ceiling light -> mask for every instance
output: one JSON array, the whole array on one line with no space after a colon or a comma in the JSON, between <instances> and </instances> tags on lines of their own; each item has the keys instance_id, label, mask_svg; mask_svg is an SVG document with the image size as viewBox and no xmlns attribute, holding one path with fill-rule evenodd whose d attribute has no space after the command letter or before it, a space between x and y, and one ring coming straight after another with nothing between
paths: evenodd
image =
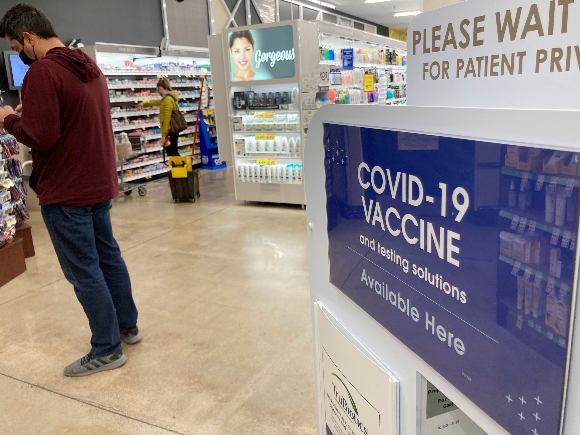
<instances>
[{"instance_id":1,"label":"ceiling light","mask_svg":"<svg viewBox=\"0 0 580 435\"><path fill-rule=\"evenodd\" d=\"M421 13L421 11L417 11L412 11L395 13L394 16L395 17L400 17L415 16Z\"/></svg>"},{"instance_id":2,"label":"ceiling light","mask_svg":"<svg viewBox=\"0 0 580 435\"><path fill-rule=\"evenodd\" d=\"M317 0L308 0L309 2L317 4L321 6L326 7L330 9L336 9L336 6L332 4L323 1Z\"/></svg>"},{"instance_id":3,"label":"ceiling light","mask_svg":"<svg viewBox=\"0 0 580 435\"><path fill-rule=\"evenodd\" d=\"M374 3L378 3L391 1L393 0L365 0L365 3L370 4Z\"/></svg>"}]
</instances>

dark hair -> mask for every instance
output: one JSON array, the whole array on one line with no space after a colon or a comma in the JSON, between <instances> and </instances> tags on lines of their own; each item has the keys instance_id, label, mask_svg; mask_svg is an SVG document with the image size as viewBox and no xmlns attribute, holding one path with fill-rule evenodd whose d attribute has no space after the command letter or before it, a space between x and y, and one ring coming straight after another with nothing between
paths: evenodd
<instances>
[{"instance_id":1,"label":"dark hair","mask_svg":"<svg viewBox=\"0 0 580 435\"><path fill-rule=\"evenodd\" d=\"M254 40L252 35L250 31L248 30L244 30L246 31L240 31L232 32L230 35L229 43L229 47L232 48L233 44L236 39L245 38L249 41L253 48L255 45Z\"/></svg>"},{"instance_id":2,"label":"dark hair","mask_svg":"<svg viewBox=\"0 0 580 435\"><path fill-rule=\"evenodd\" d=\"M170 81L165 77L161 77L163 78L160 78L157 84L157 87L160 87L168 91L172 91L171 84L170 86Z\"/></svg>"},{"instance_id":3,"label":"dark hair","mask_svg":"<svg viewBox=\"0 0 580 435\"><path fill-rule=\"evenodd\" d=\"M48 39L58 37L50 21L45 14L44 14L34 6L30 4L18 4L7 11L0 21L0 38L8 37L17 41L22 45L24 42L23 32L28 32L37 36L43 39Z\"/></svg>"}]
</instances>

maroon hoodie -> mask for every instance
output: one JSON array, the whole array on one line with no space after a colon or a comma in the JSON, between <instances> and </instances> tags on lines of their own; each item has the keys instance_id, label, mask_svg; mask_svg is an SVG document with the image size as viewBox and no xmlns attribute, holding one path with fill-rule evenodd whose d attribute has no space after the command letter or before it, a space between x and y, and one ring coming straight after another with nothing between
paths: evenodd
<instances>
[{"instance_id":1,"label":"maroon hoodie","mask_svg":"<svg viewBox=\"0 0 580 435\"><path fill-rule=\"evenodd\" d=\"M44 58L34 63L27 72L22 89L22 116L11 115L5 118L5 128L20 142L32 149L33 173L31 177L31 185L38 195L41 206L56 204L71 206L80 206L96 204L116 197L119 192L115 158L115 149L106 79L94 61L81 51L64 48L52 48Z\"/></svg>"}]
</instances>

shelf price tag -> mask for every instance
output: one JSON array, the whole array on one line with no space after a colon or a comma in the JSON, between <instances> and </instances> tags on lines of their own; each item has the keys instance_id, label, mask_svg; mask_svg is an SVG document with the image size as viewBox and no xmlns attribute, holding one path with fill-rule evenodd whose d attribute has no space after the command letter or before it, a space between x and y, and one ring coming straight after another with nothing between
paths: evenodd
<instances>
[{"instance_id":1,"label":"shelf price tag","mask_svg":"<svg viewBox=\"0 0 580 435\"><path fill-rule=\"evenodd\" d=\"M527 267L525 268L524 279L528 281L530 278L532 274L532 269L529 267Z\"/></svg>"},{"instance_id":2,"label":"shelf price tag","mask_svg":"<svg viewBox=\"0 0 580 435\"><path fill-rule=\"evenodd\" d=\"M535 324L534 323L531 319L528 319L527 323L530 328L534 328Z\"/></svg>"},{"instance_id":3,"label":"shelf price tag","mask_svg":"<svg viewBox=\"0 0 580 435\"><path fill-rule=\"evenodd\" d=\"M510 224L510 228L511 230L515 230L518 226L519 222L519 218L520 219L518 215L514 215Z\"/></svg>"},{"instance_id":4,"label":"shelf price tag","mask_svg":"<svg viewBox=\"0 0 580 435\"><path fill-rule=\"evenodd\" d=\"M518 232L523 234L525 231L527 224L527 220L525 217L521 217L519 221Z\"/></svg>"},{"instance_id":5,"label":"shelf price tag","mask_svg":"<svg viewBox=\"0 0 580 435\"><path fill-rule=\"evenodd\" d=\"M551 340L555 339L554 338L554 336L553 332L549 331L546 334L547 337Z\"/></svg>"},{"instance_id":6,"label":"shelf price tag","mask_svg":"<svg viewBox=\"0 0 580 435\"><path fill-rule=\"evenodd\" d=\"M542 333L542 329L541 325L537 324L535 326L536 331L540 333Z\"/></svg>"},{"instance_id":7,"label":"shelf price tag","mask_svg":"<svg viewBox=\"0 0 580 435\"><path fill-rule=\"evenodd\" d=\"M539 271L537 271L535 275L534 284L537 286L539 286L541 282L543 277L543 273Z\"/></svg>"},{"instance_id":8,"label":"shelf price tag","mask_svg":"<svg viewBox=\"0 0 580 435\"><path fill-rule=\"evenodd\" d=\"M515 276L517 275L521 267L521 263L520 261L516 261L514 264L511 274Z\"/></svg>"},{"instance_id":9,"label":"shelf price tag","mask_svg":"<svg viewBox=\"0 0 580 435\"><path fill-rule=\"evenodd\" d=\"M575 185L575 179L569 178L566 184L565 194L567 197L571 197L572 196L572 192Z\"/></svg>"},{"instance_id":10,"label":"shelf price tag","mask_svg":"<svg viewBox=\"0 0 580 435\"><path fill-rule=\"evenodd\" d=\"M529 221L528 234L532 236L533 236L535 232L536 226L536 222L535 220L531 220Z\"/></svg>"},{"instance_id":11,"label":"shelf price tag","mask_svg":"<svg viewBox=\"0 0 580 435\"><path fill-rule=\"evenodd\" d=\"M277 160L273 159L263 158L261 158L256 160L256 164L259 165L273 165L277 164Z\"/></svg>"},{"instance_id":12,"label":"shelf price tag","mask_svg":"<svg viewBox=\"0 0 580 435\"><path fill-rule=\"evenodd\" d=\"M572 233L569 231L564 231L563 234L561 246L564 248L568 248L570 244L570 241L572 237Z\"/></svg>"},{"instance_id":13,"label":"shelf price tag","mask_svg":"<svg viewBox=\"0 0 580 435\"><path fill-rule=\"evenodd\" d=\"M552 176L550 182L549 186L549 190L551 193L555 193L556 191L556 187L559 181L559 178L556 176Z\"/></svg>"},{"instance_id":14,"label":"shelf price tag","mask_svg":"<svg viewBox=\"0 0 580 435\"><path fill-rule=\"evenodd\" d=\"M553 245L557 245L558 243L559 238L560 234L560 229L558 228L554 228L552 232L551 240L551 244Z\"/></svg>"},{"instance_id":15,"label":"shelf price tag","mask_svg":"<svg viewBox=\"0 0 580 435\"><path fill-rule=\"evenodd\" d=\"M255 135L256 140L275 140L276 136L275 134L264 133L260 133Z\"/></svg>"},{"instance_id":16,"label":"shelf price tag","mask_svg":"<svg viewBox=\"0 0 580 435\"><path fill-rule=\"evenodd\" d=\"M517 319L516 326L516 327L521 330L523 326L523 317L520 315L519 314Z\"/></svg>"},{"instance_id":17,"label":"shelf price tag","mask_svg":"<svg viewBox=\"0 0 580 435\"><path fill-rule=\"evenodd\" d=\"M372 92L374 89L374 75L372 74L365 74L364 77L364 91L367 92Z\"/></svg>"}]
</instances>

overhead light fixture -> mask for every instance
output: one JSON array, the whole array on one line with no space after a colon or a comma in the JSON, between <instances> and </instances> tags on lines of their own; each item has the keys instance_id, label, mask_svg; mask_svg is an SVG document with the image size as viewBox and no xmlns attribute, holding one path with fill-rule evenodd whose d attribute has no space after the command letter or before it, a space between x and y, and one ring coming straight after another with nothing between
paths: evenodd
<instances>
[{"instance_id":1,"label":"overhead light fixture","mask_svg":"<svg viewBox=\"0 0 580 435\"><path fill-rule=\"evenodd\" d=\"M393 0L365 0L365 3L370 4L375 3L379 3L391 1Z\"/></svg>"},{"instance_id":2,"label":"overhead light fixture","mask_svg":"<svg viewBox=\"0 0 580 435\"><path fill-rule=\"evenodd\" d=\"M336 6L332 4L323 1L317 0L307 0L311 3L314 3L327 8L332 9L336 9Z\"/></svg>"},{"instance_id":3,"label":"overhead light fixture","mask_svg":"<svg viewBox=\"0 0 580 435\"><path fill-rule=\"evenodd\" d=\"M394 16L395 17L400 17L415 16L421 13L422 12L418 10L416 11L412 11L395 13Z\"/></svg>"}]
</instances>

